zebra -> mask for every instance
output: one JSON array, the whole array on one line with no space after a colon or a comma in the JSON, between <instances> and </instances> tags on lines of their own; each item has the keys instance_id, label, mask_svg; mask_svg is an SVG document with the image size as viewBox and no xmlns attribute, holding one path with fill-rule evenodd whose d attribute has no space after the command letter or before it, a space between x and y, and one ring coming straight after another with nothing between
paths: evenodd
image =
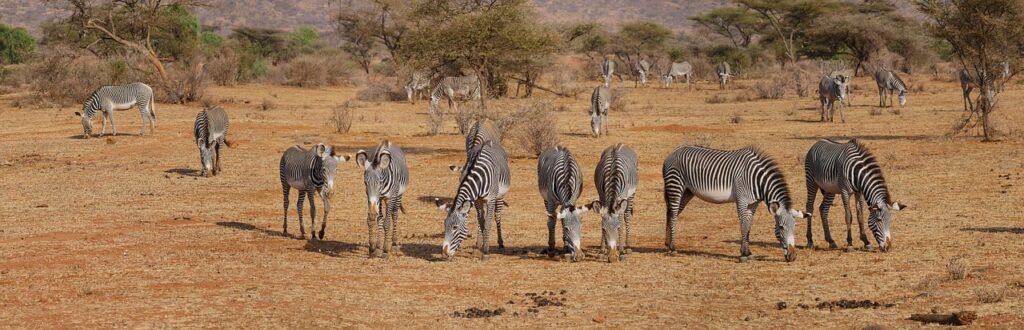
<instances>
[{"instance_id":1,"label":"zebra","mask_svg":"<svg viewBox=\"0 0 1024 330\"><path fill-rule=\"evenodd\" d=\"M449 107L457 112L456 101L480 100L481 96L481 88L478 76L474 75L468 76L446 77L439 82L435 87L430 96L429 113L434 114L440 113L439 104L442 97L447 98Z\"/></svg>"},{"instance_id":2,"label":"zebra","mask_svg":"<svg viewBox=\"0 0 1024 330\"><path fill-rule=\"evenodd\" d=\"M405 86L408 102L415 104L415 101L421 98L424 92L426 92L430 86L430 80L431 74L428 72L413 72L410 79Z\"/></svg>"},{"instance_id":3,"label":"zebra","mask_svg":"<svg viewBox=\"0 0 1024 330\"><path fill-rule=\"evenodd\" d=\"M366 189L368 212L367 210L368 243L370 255L376 257L387 257L392 245L398 250L398 210L405 212L402 203L402 198L408 186L409 174L405 157L403 150L397 145L385 140L368 152L360 149L355 156L356 165L364 170L364 184ZM383 232L382 239L378 239L378 229Z\"/></svg>"},{"instance_id":4,"label":"zebra","mask_svg":"<svg viewBox=\"0 0 1024 330\"><path fill-rule=\"evenodd\" d=\"M857 218L860 230L860 238L866 248L870 247L864 226L863 215L863 201L867 202L870 212L867 224L883 253L892 247L890 228L894 212L905 209L906 205L892 201L880 167L875 158L864 145L854 139L844 143L823 139L816 142L810 149L805 158L805 175L808 194L807 209L811 212L818 190L824 195L819 208L822 225L826 240L832 249L838 248L831 236L828 223L828 213L836 194L840 194L844 206L847 229L847 251L853 250L853 243L851 226L852 216L849 204L851 194L857 203ZM813 248L811 217L809 215L807 226L807 247Z\"/></svg>"},{"instance_id":5,"label":"zebra","mask_svg":"<svg viewBox=\"0 0 1024 330\"><path fill-rule=\"evenodd\" d=\"M216 175L221 171L221 146L224 145L231 147L232 145L226 138L229 122L226 112L220 107L204 108L197 115L194 126L194 135L195 141L199 149L202 168L201 175L205 176Z\"/></svg>"},{"instance_id":6,"label":"zebra","mask_svg":"<svg viewBox=\"0 0 1024 330\"><path fill-rule=\"evenodd\" d=\"M334 180L338 162L345 162L351 158L347 155L338 155L332 146L320 143L307 150L297 145L290 147L283 153L280 163L280 177L282 186L284 210L283 235L288 236L287 223L287 216L289 205L289 192L293 188L299 191L297 203L297 207L300 230L299 239L305 239L305 231L302 221L302 210L305 196L308 196L310 202L311 234L311 240L317 239L317 234L314 227L315 223L315 213L314 192L320 194L324 209L324 213L319 234L319 239L323 239L327 220L330 209L330 199L333 194Z\"/></svg>"},{"instance_id":7,"label":"zebra","mask_svg":"<svg viewBox=\"0 0 1024 330\"><path fill-rule=\"evenodd\" d=\"M608 87L602 86L598 86L593 90L591 101L591 109L590 113L592 133L594 137L600 136L607 121L608 112L610 108L612 95ZM603 134L608 135L608 130L605 128Z\"/></svg>"},{"instance_id":8,"label":"zebra","mask_svg":"<svg viewBox=\"0 0 1024 330\"><path fill-rule=\"evenodd\" d=\"M479 120L472 125L467 132L465 145L466 145L467 160L471 158L474 148L488 141L493 141L500 144L501 140L501 135L488 120L485 118ZM498 249L504 249L501 221L500 217L497 217L495 223L497 234ZM449 167L452 172L460 173L460 180L466 174L465 169L468 167L451 164ZM500 207L508 207L507 203L502 197L499 200ZM483 208L477 209L479 218L483 216Z\"/></svg>"},{"instance_id":9,"label":"zebra","mask_svg":"<svg viewBox=\"0 0 1024 330\"><path fill-rule=\"evenodd\" d=\"M638 80L634 87L642 86L646 87L648 82L647 79L647 75L650 70L650 63L646 60L642 59L636 63L634 69L638 76Z\"/></svg>"},{"instance_id":10,"label":"zebra","mask_svg":"<svg viewBox=\"0 0 1024 330\"><path fill-rule=\"evenodd\" d=\"M92 133L92 119L98 111L102 116L102 124L100 136L104 136L107 119L109 119L112 129L112 135L117 135L113 114L115 110L127 110L136 105L142 117L142 125L139 135L145 135L144 129L147 121L153 134L156 116L155 112L153 92L150 86L140 82L120 86L107 86L101 87L92 93L90 97L84 103L82 112L75 112L75 116L81 116L84 133L82 137L88 139Z\"/></svg>"},{"instance_id":11,"label":"zebra","mask_svg":"<svg viewBox=\"0 0 1024 330\"><path fill-rule=\"evenodd\" d=\"M689 84L693 74L693 68L691 64L685 61L680 63L671 63L668 70L662 78L664 87L669 88L675 77L680 76L685 77L685 82Z\"/></svg>"},{"instance_id":12,"label":"zebra","mask_svg":"<svg viewBox=\"0 0 1024 330\"><path fill-rule=\"evenodd\" d=\"M891 97L894 92L898 94L898 100L901 107L902 107L906 104L907 87L900 77L893 71L886 69L880 69L875 72L874 76L878 89L880 100L879 107L886 107L886 97L885 93L889 92L889 102L888 106L892 107L892 102Z\"/></svg>"},{"instance_id":13,"label":"zebra","mask_svg":"<svg viewBox=\"0 0 1024 330\"><path fill-rule=\"evenodd\" d=\"M974 111L974 104L970 97L970 94L976 86L978 88L978 80L965 69L962 69L959 74L959 79L963 93L964 107L965 111ZM1009 64L1007 61L1003 61L998 64L1002 67L1001 77L1004 79L1008 79L1012 76ZM985 71L982 69L982 75L985 75Z\"/></svg>"},{"instance_id":14,"label":"zebra","mask_svg":"<svg viewBox=\"0 0 1024 330\"><path fill-rule=\"evenodd\" d=\"M594 178L599 199L590 203L590 209L601 215L602 237L602 253L607 253L608 262L613 262L625 259L625 254L629 254L631 222L634 208L634 199L638 183L638 159L636 154L629 146L619 143L608 147L603 151L595 169ZM618 243L621 236L621 244Z\"/></svg>"},{"instance_id":15,"label":"zebra","mask_svg":"<svg viewBox=\"0 0 1024 330\"><path fill-rule=\"evenodd\" d=\"M604 83L605 88L606 86L608 88L615 70L615 62L611 59L606 59L602 65L602 76Z\"/></svg>"},{"instance_id":16,"label":"zebra","mask_svg":"<svg viewBox=\"0 0 1024 330\"><path fill-rule=\"evenodd\" d=\"M848 79L845 75L837 75L835 76L826 76L822 78L819 84L819 95L821 106L821 122L827 121L832 122L834 113L833 113L838 105L841 121L845 123L845 118L842 109L842 101L846 98Z\"/></svg>"},{"instance_id":17,"label":"zebra","mask_svg":"<svg viewBox=\"0 0 1024 330\"><path fill-rule=\"evenodd\" d=\"M787 262L797 259L793 234L796 220L808 216L803 212L792 208L789 191L783 174L773 159L756 149L749 147L731 151L684 145L679 147L668 156L663 164L664 196L667 208L666 233L666 245L672 255L676 250L674 238L677 217L694 196L708 202L717 204L735 202L740 222L741 234L740 261L744 262L750 259L749 236L752 220L759 202L764 202L775 219L775 235L783 248L784 258Z\"/></svg>"},{"instance_id":18,"label":"zebra","mask_svg":"<svg viewBox=\"0 0 1024 330\"><path fill-rule=\"evenodd\" d=\"M575 157L567 148L559 146L542 152L538 160L538 183L539 191L544 203L548 219L548 254L553 257L556 253L555 244L555 228L557 220L561 220L565 253L574 261L582 260L584 256L581 245L582 215L588 211L587 206L577 206L576 203L582 191L582 175Z\"/></svg>"},{"instance_id":19,"label":"zebra","mask_svg":"<svg viewBox=\"0 0 1024 330\"><path fill-rule=\"evenodd\" d=\"M490 228L488 218L492 218L495 223L500 222L500 214L504 204L503 200L510 188L511 178L507 154L500 144L494 141L487 141L474 148L465 166L465 174L461 178L456 195L451 202L444 202L435 198L436 205L447 213L444 223L444 240L442 246L442 254L449 259L453 258L460 247L462 241L468 236L467 223L468 212L471 207L475 206L478 211L478 221L481 234L478 244L482 259L486 259L489 249L488 237Z\"/></svg>"},{"instance_id":20,"label":"zebra","mask_svg":"<svg viewBox=\"0 0 1024 330\"><path fill-rule=\"evenodd\" d=\"M720 62L716 67L716 73L718 77L720 85L720 89L725 89L725 85L727 84L728 80L731 75L731 68L729 62Z\"/></svg>"}]
</instances>

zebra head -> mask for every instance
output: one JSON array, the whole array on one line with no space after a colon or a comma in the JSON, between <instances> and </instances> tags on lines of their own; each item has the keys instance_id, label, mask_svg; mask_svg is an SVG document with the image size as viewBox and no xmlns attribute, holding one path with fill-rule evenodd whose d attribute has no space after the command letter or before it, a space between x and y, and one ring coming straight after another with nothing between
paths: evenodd
<instances>
[{"instance_id":1,"label":"zebra head","mask_svg":"<svg viewBox=\"0 0 1024 330\"><path fill-rule=\"evenodd\" d=\"M413 81L411 81L405 85L405 90L407 94L407 99L409 102L413 102L413 96L414 88Z\"/></svg>"},{"instance_id":2,"label":"zebra head","mask_svg":"<svg viewBox=\"0 0 1024 330\"><path fill-rule=\"evenodd\" d=\"M364 169L364 183L366 190L367 200L369 209L368 216L371 219L376 219L380 212L381 208L380 202L382 197L381 194L381 189L383 178L383 172L389 167L391 159L390 152L383 150L371 160L365 150L359 150L356 155L356 165ZM384 144L390 144L386 140Z\"/></svg>"},{"instance_id":3,"label":"zebra head","mask_svg":"<svg viewBox=\"0 0 1024 330\"><path fill-rule=\"evenodd\" d=\"M601 129L603 125L603 121L604 121L608 113L602 113L602 111L591 111L590 115L591 117L591 123L592 133L594 137L599 137L601 134Z\"/></svg>"},{"instance_id":4,"label":"zebra head","mask_svg":"<svg viewBox=\"0 0 1024 330\"><path fill-rule=\"evenodd\" d=\"M566 247L569 251L569 255L572 261L579 261L583 259L585 255L582 251L581 241L582 221L582 215L589 210L586 206L579 207L571 206L563 208L555 215L557 219L561 220L563 227L563 240Z\"/></svg>"},{"instance_id":5,"label":"zebra head","mask_svg":"<svg viewBox=\"0 0 1024 330\"><path fill-rule=\"evenodd\" d=\"M469 211L472 206L471 203L465 202L458 205L454 203L443 202L435 198L435 203L439 209L443 210L448 213L444 223L444 240L442 246L442 253L445 258L452 259L458 250L463 240L468 236L467 221Z\"/></svg>"},{"instance_id":6,"label":"zebra head","mask_svg":"<svg viewBox=\"0 0 1024 330\"><path fill-rule=\"evenodd\" d=\"M840 100L846 100L848 91L849 78L842 74L838 74L833 77L834 82L838 88L837 87L836 93Z\"/></svg>"},{"instance_id":7,"label":"zebra head","mask_svg":"<svg viewBox=\"0 0 1024 330\"><path fill-rule=\"evenodd\" d=\"M83 110L83 112L75 112L75 115L82 118L83 134L83 138L88 139L92 134L92 127L91 116L87 116L87 111Z\"/></svg>"},{"instance_id":8,"label":"zebra head","mask_svg":"<svg viewBox=\"0 0 1024 330\"><path fill-rule=\"evenodd\" d=\"M794 233L797 219L805 218L809 218L810 214L794 209L782 206L781 203L774 202L769 204L769 210L774 216L776 223L775 234L783 249L784 253L784 259L788 262L796 260L796 251Z\"/></svg>"},{"instance_id":9,"label":"zebra head","mask_svg":"<svg viewBox=\"0 0 1024 330\"><path fill-rule=\"evenodd\" d=\"M672 82L673 80L673 76L667 74L662 76L662 80L663 84L664 87L668 87Z\"/></svg>"},{"instance_id":10,"label":"zebra head","mask_svg":"<svg viewBox=\"0 0 1024 330\"><path fill-rule=\"evenodd\" d=\"M879 246L879 251L886 252L892 248L893 244L890 232L890 227L893 217L893 212L905 209L906 205L896 202L889 204L882 202L869 208L870 211L868 219L868 225Z\"/></svg>"},{"instance_id":11,"label":"zebra head","mask_svg":"<svg viewBox=\"0 0 1024 330\"><path fill-rule=\"evenodd\" d=\"M351 156L345 155L340 155L335 153L335 148L330 145L321 144L316 145L314 148L315 155L319 158L321 165L320 172L323 183L322 187L318 189L322 197L329 198L333 191L334 185L334 181L337 170L337 166L338 162L344 162L349 160Z\"/></svg>"},{"instance_id":12,"label":"zebra head","mask_svg":"<svg viewBox=\"0 0 1024 330\"><path fill-rule=\"evenodd\" d=\"M608 248L608 261L611 262L618 260L618 254L617 245L619 230L622 222L621 219L629 201L625 200L614 201L607 205L598 200L596 200L590 203L590 209L601 215L601 223L603 236L604 240L603 245Z\"/></svg>"},{"instance_id":13,"label":"zebra head","mask_svg":"<svg viewBox=\"0 0 1024 330\"><path fill-rule=\"evenodd\" d=\"M199 147L200 152L202 169L200 174L207 177L213 168L213 161L212 150L208 146L206 142L201 139L197 139L197 143Z\"/></svg>"},{"instance_id":14,"label":"zebra head","mask_svg":"<svg viewBox=\"0 0 1024 330\"><path fill-rule=\"evenodd\" d=\"M901 107L905 106L906 100L906 96L907 92L904 88L904 90L900 90L898 96L898 101Z\"/></svg>"}]
</instances>

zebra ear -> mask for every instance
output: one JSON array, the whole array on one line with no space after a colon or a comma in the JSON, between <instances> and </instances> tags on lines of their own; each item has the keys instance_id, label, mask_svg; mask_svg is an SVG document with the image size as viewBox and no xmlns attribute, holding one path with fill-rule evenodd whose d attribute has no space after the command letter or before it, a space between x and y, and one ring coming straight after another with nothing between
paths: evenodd
<instances>
[{"instance_id":1,"label":"zebra ear","mask_svg":"<svg viewBox=\"0 0 1024 330\"><path fill-rule=\"evenodd\" d=\"M441 200L442 199L436 198L435 199L434 198L435 204L439 209L447 211L449 207L448 203Z\"/></svg>"},{"instance_id":2,"label":"zebra ear","mask_svg":"<svg viewBox=\"0 0 1024 330\"><path fill-rule=\"evenodd\" d=\"M898 211L902 210L907 208L908 206L904 204L900 204L899 202L894 202L891 206L892 209Z\"/></svg>"},{"instance_id":3,"label":"zebra ear","mask_svg":"<svg viewBox=\"0 0 1024 330\"><path fill-rule=\"evenodd\" d=\"M780 207L780 204L776 202L774 202L769 204L768 205L769 211L774 214L776 214L778 211Z\"/></svg>"},{"instance_id":4,"label":"zebra ear","mask_svg":"<svg viewBox=\"0 0 1024 330\"><path fill-rule=\"evenodd\" d=\"M449 169L453 172L461 172L462 168L461 166L456 166L458 165L451 164L450 166L449 164Z\"/></svg>"},{"instance_id":5,"label":"zebra ear","mask_svg":"<svg viewBox=\"0 0 1024 330\"><path fill-rule=\"evenodd\" d=\"M809 217L809 214L803 212L795 209L790 209L789 211L790 213L794 218L795 219L799 220L800 219L804 219Z\"/></svg>"},{"instance_id":6,"label":"zebra ear","mask_svg":"<svg viewBox=\"0 0 1024 330\"><path fill-rule=\"evenodd\" d=\"M600 201L599 200L595 200L590 203L589 204L590 209L595 212L600 212L602 205Z\"/></svg>"},{"instance_id":7,"label":"zebra ear","mask_svg":"<svg viewBox=\"0 0 1024 330\"><path fill-rule=\"evenodd\" d=\"M346 162L350 160L352 156L348 155L338 155L333 157L340 162Z\"/></svg>"},{"instance_id":8,"label":"zebra ear","mask_svg":"<svg viewBox=\"0 0 1024 330\"><path fill-rule=\"evenodd\" d=\"M355 165L359 165L358 166L363 168L367 168L367 151L363 150L359 150L359 151L355 153Z\"/></svg>"},{"instance_id":9,"label":"zebra ear","mask_svg":"<svg viewBox=\"0 0 1024 330\"><path fill-rule=\"evenodd\" d=\"M382 169L386 168L390 165L391 159L391 154L386 152L379 155L379 158L377 166L378 169Z\"/></svg>"}]
</instances>

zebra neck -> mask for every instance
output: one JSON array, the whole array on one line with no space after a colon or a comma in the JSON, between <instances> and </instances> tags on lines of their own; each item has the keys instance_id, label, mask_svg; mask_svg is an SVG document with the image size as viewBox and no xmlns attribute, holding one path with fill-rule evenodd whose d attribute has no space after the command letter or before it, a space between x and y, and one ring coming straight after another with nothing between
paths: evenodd
<instances>
[{"instance_id":1,"label":"zebra neck","mask_svg":"<svg viewBox=\"0 0 1024 330\"><path fill-rule=\"evenodd\" d=\"M325 173L324 169L322 165L323 161L318 157L314 156L310 164L310 179L316 188L318 188L322 186L325 180Z\"/></svg>"},{"instance_id":2,"label":"zebra neck","mask_svg":"<svg viewBox=\"0 0 1024 330\"><path fill-rule=\"evenodd\" d=\"M754 163L755 169L752 173L752 188L756 199L763 200L766 205L770 205L777 202L781 207L789 208L791 205L791 200L789 194L788 187L782 174L773 163L767 162Z\"/></svg>"}]
</instances>

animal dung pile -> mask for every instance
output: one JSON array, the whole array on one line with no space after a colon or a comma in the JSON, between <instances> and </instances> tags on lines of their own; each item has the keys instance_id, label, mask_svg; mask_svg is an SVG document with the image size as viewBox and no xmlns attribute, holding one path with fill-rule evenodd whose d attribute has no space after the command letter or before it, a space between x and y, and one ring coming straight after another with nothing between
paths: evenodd
<instances>
[{"instance_id":1,"label":"animal dung pile","mask_svg":"<svg viewBox=\"0 0 1024 330\"><path fill-rule=\"evenodd\" d=\"M840 300L821 302L815 305L810 305L802 303L797 304L797 307L801 309L808 309L815 308L819 310L827 310L832 311L838 309L856 309L860 308L865 309L874 309L895 307L895 304L889 303L885 303L869 300L858 300L840 299ZM777 310L783 310L787 308L787 304L784 302L779 302L775 305Z\"/></svg>"},{"instance_id":2,"label":"animal dung pile","mask_svg":"<svg viewBox=\"0 0 1024 330\"><path fill-rule=\"evenodd\" d=\"M507 311L503 308L491 309L483 309L475 307L465 309L464 311L456 311L452 313L452 317L463 318L487 318L501 315Z\"/></svg>"}]
</instances>

